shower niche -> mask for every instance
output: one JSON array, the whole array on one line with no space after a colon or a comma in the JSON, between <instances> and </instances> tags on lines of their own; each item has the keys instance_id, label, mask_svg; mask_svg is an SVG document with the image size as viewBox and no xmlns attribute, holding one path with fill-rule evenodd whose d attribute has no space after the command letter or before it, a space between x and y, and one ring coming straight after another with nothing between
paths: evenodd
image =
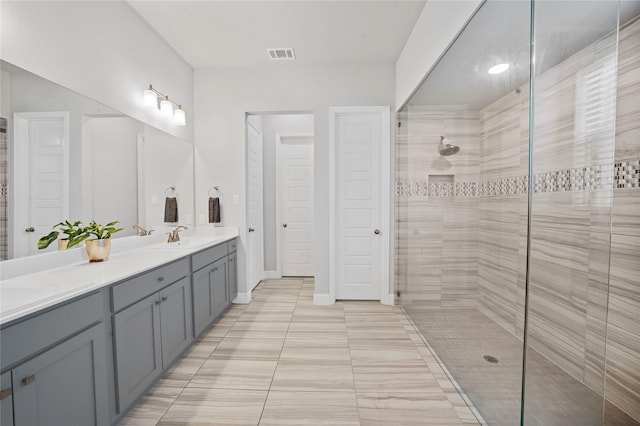
<instances>
[{"instance_id":1,"label":"shower niche","mask_svg":"<svg viewBox=\"0 0 640 426\"><path fill-rule=\"evenodd\" d=\"M428 174L428 197L453 197L455 194L455 179L454 175L432 174Z\"/></svg>"}]
</instances>

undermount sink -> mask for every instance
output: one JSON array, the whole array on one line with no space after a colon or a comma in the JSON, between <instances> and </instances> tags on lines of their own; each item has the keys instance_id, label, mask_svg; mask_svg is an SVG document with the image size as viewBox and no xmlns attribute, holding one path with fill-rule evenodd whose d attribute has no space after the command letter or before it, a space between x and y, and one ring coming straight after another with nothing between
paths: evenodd
<instances>
[{"instance_id":1,"label":"undermount sink","mask_svg":"<svg viewBox=\"0 0 640 426\"><path fill-rule=\"evenodd\" d=\"M174 242L165 242L154 244L147 247L154 248L178 248L191 249L214 244L225 239L223 236L214 238L194 237L183 237L180 241Z\"/></svg>"}]
</instances>

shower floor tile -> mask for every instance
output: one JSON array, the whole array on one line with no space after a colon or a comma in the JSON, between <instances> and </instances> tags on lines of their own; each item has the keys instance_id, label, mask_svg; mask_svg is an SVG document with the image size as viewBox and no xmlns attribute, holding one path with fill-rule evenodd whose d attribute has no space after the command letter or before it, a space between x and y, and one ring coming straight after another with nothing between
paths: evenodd
<instances>
[{"instance_id":1,"label":"shower floor tile","mask_svg":"<svg viewBox=\"0 0 640 426\"><path fill-rule=\"evenodd\" d=\"M490 425L512 425L520 423L522 364L522 342L479 311L474 309L407 308L407 313L423 336L485 420ZM531 349L527 354L527 376L525 414L525 424L544 426L556 425L603 426L602 398L558 367ZM605 426L638 426L640 425L610 403L604 410ZM498 363L491 363L484 359L485 354L497 358Z\"/></svg>"}]
</instances>

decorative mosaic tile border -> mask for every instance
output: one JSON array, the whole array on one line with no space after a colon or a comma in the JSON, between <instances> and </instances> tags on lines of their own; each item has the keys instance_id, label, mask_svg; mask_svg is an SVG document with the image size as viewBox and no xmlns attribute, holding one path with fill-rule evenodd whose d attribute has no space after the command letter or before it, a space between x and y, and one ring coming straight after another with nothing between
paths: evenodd
<instances>
[{"instance_id":1,"label":"decorative mosaic tile border","mask_svg":"<svg viewBox=\"0 0 640 426\"><path fill-rule=\"evenodd\" d=\"M613 188L640 188L640 159L619 161L612 165L601 165L538 173L533 176L533 193L545 193L590 190L605 190ZM514 196L527 194L528 180L527 176L491 179L477 182L435 183L429 184L425 182L396 182L396 196L405 197L418 196L441 197L465 197Z\"/></svg>"},{"instance_id":2,"label":"decorative mosaic tile border","mask_svg":"<svg viewBox=\"0 0 640 426\"><path fill-rule=\"evenodd\" d=\"M640 188L640 159L636 159L634 160L628 160L615 163L614 170L614 188Z\"/></svg>"}]
</instances>

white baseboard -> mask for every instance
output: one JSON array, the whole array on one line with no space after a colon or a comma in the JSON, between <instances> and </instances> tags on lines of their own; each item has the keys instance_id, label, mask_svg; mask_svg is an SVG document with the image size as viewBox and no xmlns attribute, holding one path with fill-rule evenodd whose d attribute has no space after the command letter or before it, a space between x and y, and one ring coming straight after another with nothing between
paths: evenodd
<instances>
[{"instance_id":1,"label":"white baseboard","mask_svg":"<svg viewBox=\"0 0 640 426\"><path fill-rule=\"evenodd\" d=\"M280 278L282 277L278 275L277 271L270 270L272 271L263 271L263 279L275 279Z\"/></svg>"},{"instance_id":2,"label":"white baseboard","mask_svg":"<svg viewBox=\"0 0 640 426\"><path fill-rule=\"evenodd\" d=\"M393 294L383 294L380 301L384 305L394 305L395 302Z\"/></svg>"},{"instance_id":3,"label":"white baseboard","mask_svg":"<svg viewBox=\"0 0 640 426\"><path fill-rule=\"evenodd\" d=\"M250 292L248 293L238 293L237 297L232 301L232 303L241 304L249 304L251 301L251 294Z\"/></svg>"},{"instance_id":4,"label":"white baseboard","mask_svg":"<svg viewBox=\"0 0 640 426\"><path fill-rule=\"evenodd\" d=\"M324 294L320 294L314 293L314 304L317 305L330 305L335 304L335 298L333 298L330 294L326 293Z\"/></svg>"}]
</instances>

